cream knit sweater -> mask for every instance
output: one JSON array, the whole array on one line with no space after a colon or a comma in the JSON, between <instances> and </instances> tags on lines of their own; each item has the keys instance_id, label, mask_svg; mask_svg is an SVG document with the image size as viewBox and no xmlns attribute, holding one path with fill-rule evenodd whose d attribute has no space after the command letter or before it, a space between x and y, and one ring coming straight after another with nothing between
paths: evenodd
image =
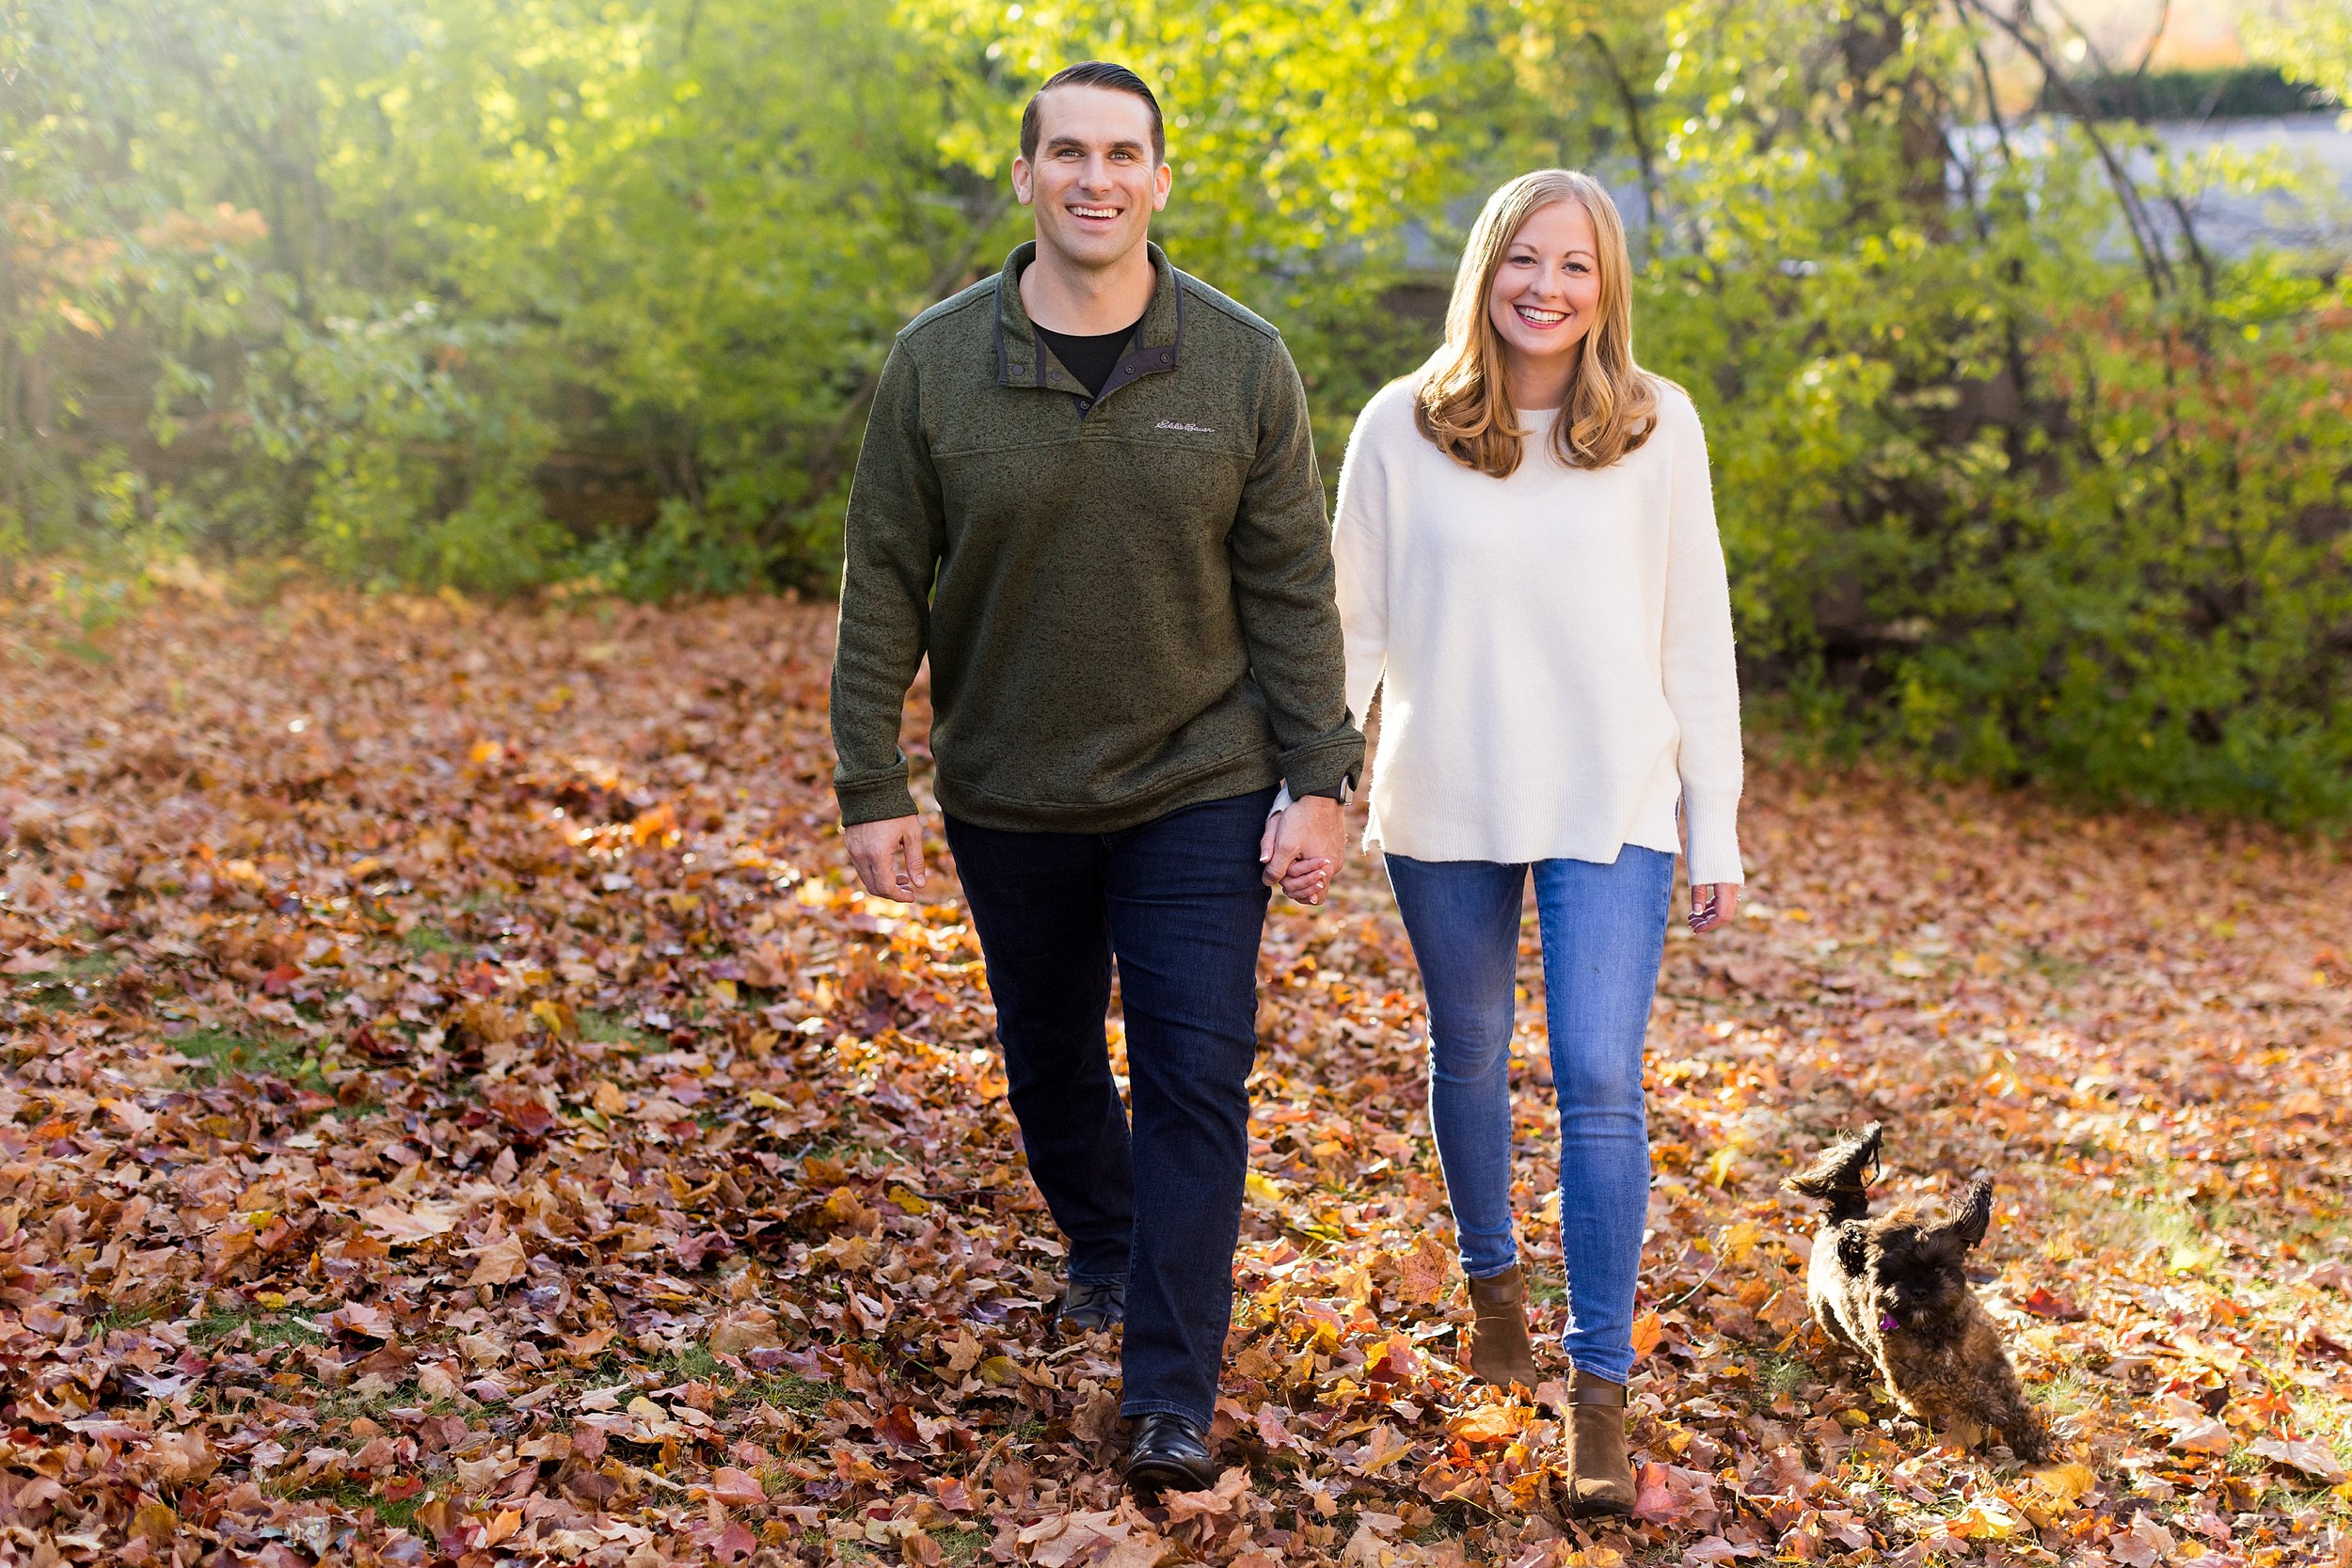
<instances>
[{"instance_id":1,"label":"cream knit sweater","mask_svg":"<svg viewBox=\"0 0 2352 1568\"><path fill-rule=\"evenodd\" d=\"M1519 424L1534 431L1518 471L1501 481L1455 463L1415 429L1415 377L1388 386L1370 402L1356 425L1342 475L1334 544L1350 711L1360 723L1377 689L1385 691L1366 841L1414 859L1521 863L1555 857L1613 863L1625 844L1686 854L1694 883L1742 881L1736 821L1742 779L1738 688L1725 568L1713 512L1704 435L1694 408L1681 390L1660 387L1659 428L1642 447L1603 470L1571 469L1549 453L1550 413L1522 412Z\"/></svg>"}]
</instances>

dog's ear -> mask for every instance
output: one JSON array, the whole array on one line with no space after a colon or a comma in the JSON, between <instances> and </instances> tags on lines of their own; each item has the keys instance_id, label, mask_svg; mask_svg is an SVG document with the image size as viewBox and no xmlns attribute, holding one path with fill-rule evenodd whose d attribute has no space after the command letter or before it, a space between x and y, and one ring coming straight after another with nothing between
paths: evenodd
<instances>
[{"instance_id":1,"label":"dog's ear","mask_svg":"<svg viewBox=\"0 0 2352 1568\"><path fill-rule=\"evenodd\" d=\"M1982 1242L1987 1233L1992 1216L1993 1180L1987 1175L1979 1174L1974 1179L1962 1201L1953 1207L1944 1229L1957 1237L1965 1247L1972 1248Z\"/></svg>"},{"instance_id":2,"label":"dog's ear","mask_svg":"<svg viewBox=\"0 0 2352 1568\"><path fill-rule=\"evenodd\" d=\"M1838 1260L1844 1273L1851 1277L1860 1278L1867 1270L1869 1262L1869 1247L1867 1235L1861 1224L1846 1223L1837 1227L1836 1243Z\"/></svg>"}]
</instances>

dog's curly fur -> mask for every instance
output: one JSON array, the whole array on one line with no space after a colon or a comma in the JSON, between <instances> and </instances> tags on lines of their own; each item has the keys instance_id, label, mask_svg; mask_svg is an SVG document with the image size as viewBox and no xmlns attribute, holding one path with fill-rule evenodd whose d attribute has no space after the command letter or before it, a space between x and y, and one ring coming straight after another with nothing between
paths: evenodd
<instances>
[{"instance_id":1,"label":"dog's curly fur","mask_svg":"<svg viewBox=\"0 0 2352 1568\"><path fill-rule=\"evenodd\" d=\"M1842 1136L1785 1186L1822 1204L1827 1216L1811 1253L1807 1290L1814 1317L1826 1333L1872 1360L1905 1412L1934 1426L1964 1421L1999 1434L2019 1459L2035 1463L2050 1451L2047 1431L2025 1397L1993 1321L1970 1290L1964 1273L1965 1255L1986 1235L1992 1213L1992 1180L1978 1175L1958 1205L1945 1211L1909 1202L1870 1216L1868 1192L1882 1147L1882 1128L1874 1122L1858 1133Z\"/></svg>"}]
</instances>

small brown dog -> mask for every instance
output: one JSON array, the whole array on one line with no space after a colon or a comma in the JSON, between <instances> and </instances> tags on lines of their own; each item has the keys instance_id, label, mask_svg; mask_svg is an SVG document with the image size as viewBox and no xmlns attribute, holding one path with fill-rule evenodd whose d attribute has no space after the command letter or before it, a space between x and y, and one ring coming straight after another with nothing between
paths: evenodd
<instances>
[{"instance_id":1,"label":"small brown dog","mask_svg":"<svg viewBox=\"0 0 2352 1568\"><path fill-rule=\"evenodd\" d=\"M1860 1133L1842 1136L1785 1187L1823 1204L1827 1219L1812 1248L1807 1289L1814 1318L1831 1337L1870 1357L1905 1413L1932 1425L1971 1424L1998 1433L2021 1461L2037 1462L2049 1452L2047 1431L2026 1401L1991 1318L1967 1286L1964 1258L1985 1236L1992 1214L1992 1179L1977 1176L1960 1205L1942 1213L1919 1202L1900 1205L1870 1217L1867 1190L1879 1160L1882 1128L1873 1122Z\"/></svg>"}]
</instances>

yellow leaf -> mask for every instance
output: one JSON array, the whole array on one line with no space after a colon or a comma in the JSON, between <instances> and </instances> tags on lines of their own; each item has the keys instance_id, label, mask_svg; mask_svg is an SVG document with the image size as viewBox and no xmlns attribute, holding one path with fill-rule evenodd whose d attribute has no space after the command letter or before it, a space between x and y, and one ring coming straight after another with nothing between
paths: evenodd
<instances>
[{"instance_id":1,"label":"yellow leaf","mask_svg":"<svg viewBox=\"0 0 2352 1568\"><path fill-rule=\"evenodd\" d=\"M2096 1475L2090 1467L2079 1463L2067 1463L2033 1471L2030 1478L2033 1486L2050 1505L2060 1511L2073 1507L2096 1486Z\"/></svg>"},{"instance_id":2,"label":"yellow leaf","mask_svg":"<svg viewBox=\"0 0 2352 1568\"><path fill-rule=\"evenodd\" d=\"M607 1117L617 1117L627 1109L627 1098L623 1091L607 1080L596 1080L592 1086L592 1103L596 1110Z\"/></svg>"},{"instance_id":3,"label":"yellow leaf","mask_svg":"<svg viewBox=\"0 0 2352 1568\"><path fill-rule=\"evenodd\" d=\"M778 1110L787 1108L787 1102L773 1094L762 1089L754 1089L746 1095L746 1102L757 1110Z\"/></svg>"},{"instance_id":4,"label":"yellow leaf","mask_svg":"<svg viewBox=\"0 0 2352 1568\"><path fill-rule=\"evenodd\" d=\"M979 1363L977 1370L983 1381L994 1386L1003 1386L1020 1381L1017 1365L1005 1355L999 1354L986 1358Z\"/></svg>"},{"instance_id":5,"label":"yellow leaf","mask_svg":"<svg viewBox=\"0 0 2352 1568\"><path fill-rule=\"evenodd\" d=\"M1252 1170L1247 1175L1245 1182L1246 1194L1251 1201L1271 1207L1280 1205L1284 1199L1282 1189L1273 1180L1259 1172Z\"/></svg>"},{"instance_id":6,"label":"yellow leaf","mask_svg":"<svg viewBox=\"0 0 2352 1568\"><path fill-rule=\"evenodd\" d=\"M548 1000L538 1000L531 1005L529 1011L547 1030L551 1037L562 1038L573 1032L575 1023L573 1010L565 1005Z\"/></svg>"},{"instance_id":7,"label":"yellow leaf","mask_svg":"<svg viewBox=\"0 0 2352 1568\"><path fill-rule=\"evenodd\" d=\"M1721 1188L1729 1180L1738 1159L1737 1150L1727 1146L1716 1149L1705 1165L1705 1179L1708 1184Z\"/></svg>"},{"instance_id":8,"label":"yellow leaf","mask_svg":"<svg viewBox=\"0 0 2352 1568\"><path fill-rule=\"evenodd\" d=\"M929 1211L930 1203L921 1196L903 1184L895 1184L887 1190L886 1196L890 1202L910 1215L919 1215Z\"/></svg>"},{"instance_id":9,"label":"yellow leaf","mask_svg":"<svg viewBox=\"0 0 2352 1568\"><path fill-rule=\"evenodd\" d=\"M178 1516L173 1509L161 1501L151 1500L143 1503L135 1511L132 1521L132 1533L146 1540L152 1546L162 1548L171 1540L179 1525Z\"/></svg>"},{"instance_id":10,"label":"yellow leaf","mask_svg":"<svg viewBox=\"0 0 2352 1568\"><path fill-rule=\"evenodd\" d=\"M1529 1417L1525 1409L1506 1404L1486 1404L1460 1416L1446 1423L1448 1432L1469 1443L1488 1444L1507 1442L1526 1427Z\"/></svg>"},{"instance_id":11,"label":"yellow leaf","mask_svg":"<svg viewBox=\"0 0 2352 1568\"><path fill-rule=\"evenodd\" d=\"M1724 1237L1721 1253L1730 1263L1742 1264L1760 1240L1763 1233L1761 1227L1753 1222L1742 1220L1731 1226ZM1727 1148L1718 1153L1730 1153Z\"/></svg>"},{"instance_id":12,"label":"yellow leaf","mask_svg":"<svg viewBox=\"0 0 2352 1568\"><path fill-rule=\"evenodd\" d=\"M2025 1530L2026 1521L1998 1497L1978 1499L1946 1524L1947 1530L1952 1535L1971 1539L2007 1539Z\"/></svg>"},{"instance_id":13,"label":"yellow leaf","mask_svg":"<svg viewBox=\"0 0 2352 1568\"><path fill-rule=\"evenodd\" d=\"M1646 1310L1638 1317L1632 1328L1632 1347L1637 1359L1647 1356L1662 1341L1663 1324L1656 1310Z\"/></svg>"}]
</instances>

